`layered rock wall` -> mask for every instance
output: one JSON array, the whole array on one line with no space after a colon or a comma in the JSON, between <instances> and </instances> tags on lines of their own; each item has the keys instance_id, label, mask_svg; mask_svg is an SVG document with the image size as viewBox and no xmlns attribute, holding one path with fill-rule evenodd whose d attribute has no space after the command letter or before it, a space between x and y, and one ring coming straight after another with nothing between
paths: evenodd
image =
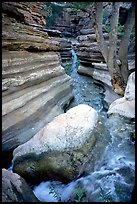
<instances>
[{"instance_id":1,"label":"layered rock wall","mask_svg":"<svg viewBox=\"0 0 137 204\"><path fill-rule=\"evenodd\" d=\"M10 17L15 17L19 22L23 22L27 25L38 25L42 27L44 26L45 28L46 24L46 20L45 22L46 15L46 11L42 14L43 3L41 2L3 2L2 5L2 11L8 15Z\"/></svg>"},{"instance_id":2,"label":"layered rock wall","mask_svg":"<svg viewBox=\"0 0 137 204\"><path fill-rule=\"evenodd\" d=\"M90 76L97 80L102 81L105 86L107 90L107 91L112 92L112 90L111 77L106 63L105 62L104 57L103 57L96 39L96 35L93 29L83 29L80 31L80 35L77 38L78 42L76 51L80 64L80 65L78 68L78 73L83 74L89 75ZM130 73L134 71L134 54L133 52L128 55L128 62ZM109 35L106 31L105 33L105 29L103 26L103 33L104 39L108 47L109 47ZM120 34L118 34L117 49L119 49L120 40L121 38ZM109 98L109 106L111 102L112 102ZM117 95L115 99L118 97Z\"/></svg>"},{"instance_id":3,"label":"layered rock wall","mask_svg":"<svg viewBox=\"0 0 137 204\"><path fill-rule=\"evenodd\" d=\"M63 109L69 102L72 98L72 81L70 77L66 75L64 69L61 65L60 49L61 49L59 40L49 36L45 31L40 31L35 27L23 24L25 22L18 22L15 17L9 17L5 11L2 15L2 87L2 148L4 163L8 158L7 153L10 152L19 145L27 141L43 127L55 117L64 111ZM19 7L20 3L23 7L24 3L13 2L13 5L17 4ZM20 11L17 6L18 13Z\"/></svg>"}]
</instances>

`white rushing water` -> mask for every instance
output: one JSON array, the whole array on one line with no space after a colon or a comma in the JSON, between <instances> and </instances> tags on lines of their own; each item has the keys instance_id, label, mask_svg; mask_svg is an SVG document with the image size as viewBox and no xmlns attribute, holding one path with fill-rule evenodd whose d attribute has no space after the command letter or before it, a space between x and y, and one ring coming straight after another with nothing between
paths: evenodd
<instances>
[{"instance_id":1,"label":"white rushing water","mask_svg":"<svg viewBox=\"0 0 137 204\"><path fill-rule=\"evenodd\" d=\"M134 152L134 148L132 142L128 138L122 139L118 137L118 138L113 139L108 145L105 150L104 154L102 156L101 160L96 163L95 167L94 172L91 172L88 176L82 177L65 185L61 183L57 182L43 182L39 185L34 188L34 192L40 201L45 202L60 202L58 201L66 202L70 200L77 200L76 194L76 190L80 187L83 191L84 196L84 191L89 202L106 202L110 201L119 202L125 202L130 201L131 197L131 193L133 189L134 185L135 163ZM117 147L117 142L119 144ZM53 187L53 192L52 190Z\"/></svg>"},{"instance_id":2,"label":"white rushing water","mask_svg":"<svg viewBox=\"0 0 137 204\"><path fill-rule=\"evenodd\" d=\"M69 108L82 103L88 104L98 111L101 121L108 130L111 138L107 143L106 147L99 161L97 161L94 170L88 175L82 177L65 185L60 182L54 181L49 181L43 182L38 185L34 187L33 191L39 200L43 202L66 202L77 201L81 202L85 200L89 202L127 202L131 200L131 193L133 189L135 182L135 148L133 142L129 139L130 131L132 132L135 127L134 121L131 121L117 116L113 118L107 118L106 114L103 110L102 99L103 101L102 88L103 87L99 87L93 83L93 80L89 77L78 75L76 69L77 59L74 51L72 51L73 57L73 65L72 63L73 70L71 76L74 81L74 92L75 100L71 104Z\"/></svg>"}]
</instances>

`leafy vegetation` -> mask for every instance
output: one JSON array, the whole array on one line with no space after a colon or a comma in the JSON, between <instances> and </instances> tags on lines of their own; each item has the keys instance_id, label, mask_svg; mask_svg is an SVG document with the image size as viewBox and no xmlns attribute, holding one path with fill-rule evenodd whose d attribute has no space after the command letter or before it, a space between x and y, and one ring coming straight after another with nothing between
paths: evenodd
<instances>
[{"instance_id":1,"label":"leafy vegetation","mask_svg":"<svg viewBox=\"0 0 137 204\"><path fill-rule=\"evenodd\" d=\"M86 9L94 3L92 2L73 2L69 5L71 5L72 8L73 6L73 11L72 9L73 14L77 14L76 15L80 13L83 9L84 12L85 10Z\"/></svg>"},{"instance_id":2,"label":"leafy vegetation","mask_svg":"<svg viewBox=\"0 0 137 204\"><path fill-rule=\"evenodd\" d=\"M52 12L52 8L51 7L50 2L44 2L42 5L41 13L43 17L46 10L47 17L50 16L51 16Z\"/></svg>"},{"instance_id":3,"label":"leafy vegetation","mask_svg":"<svg viewBox=\"0 0 137 204\"><path fill-rule=\"evenodd\" d=\"M76 188L74 193L75 193L74 201L77 202L89 202L87 197L86 196L84 189L81 187L77 187L79 188Z\"/></svg>"},{"instance_id":4,"label":"leafy vegetation","mask_svg":"<svg viewBox=\"0 0 137 204\"><path fill-rule=\"evenodd\" d=\"M116 29L118 34L122 36L123 34L124 36L123 28L124 30L124 25L121 25L119 22ZM105 26L106 33L107 31L109 33L111 29L110 24L111 23L107 23Z\"/></svg>"},{"instance_id":5,"label":"leafy vegetation","mask_svg":"<svg viewBox=\"0 0 137 204\"><path fill-rule=\"evenodd\" d=\"M52 5L51 10L52 8L51 15L47 17L46 21L47 25L47 27L50 27L54 26L55 22L56 19L63 16L63 8L58 6L53 6Z\"/></svg>"},{"instance_id":6,"label":"leafy vegetation","mask_svg":"<svg viewBox=\"0 0 137 204\"><path fill-rule=\"evenodd\" d=\"M66 201L68 202L88 202L88 198L86 196L84 189L81 187L77 187L74 191L73 195L74 195L72 199L71 198ZM61 202L61 196L58 191L55 190L55 187L53 182L51 182L51 184L49 188L50 188L50 192L49 193L53 195L53 197L58 201L56 202Z\"/></svg>"},{"instance_id":7,"label":"leafy vegetation","mask_svg":"<svg viewBox=\"0 0 137 204\"><path fill-rule=\"evenodd\" d=\"M66 74L69 75L70 75L72 70L71 68L71 64L68 60L65 64L62 64L62 65L64 68Z\"/></svg>"},{"instance_id":8,"label":"leafy vegetation","mask_svg":"<svg viewBox=\"0 0 137 204\"><path fill-rule=\"evenodd\" d=\"M105 24L105 30L108 34L110 32L111 26L110 28L110 23L106 23L108 24Z\"/></svg>"},{"instance_id":9,"label":"leafy vegetation","mask_svg":"<svg viewBox=\"0 0 137 204\"><path fill-rule=\"evenodd\" d=\"M103 24L105 24L105 23L108 18L108 17L110 14L108 10L108 9L105 8L103 11Z\"/></svg>"},{"instance_id":10,"label":"leafy vegetation","mask_svg":"<svg viewBox=\"0 0 137 204\"><path fill-rule=\"evenodd\" d=\"M124 27L125 26L120 24L120 23L118 23L117 28L117 33L121 35L124 35L124 30L123 32Z\"/></svg>"},{"instance_id":11,"label":"leafy vegetation","mask_svg":"<svg viewBox=\"0 0 137 204\"><path fill-rule=\"evenodd\" d=\"M73 192L68 200L64 201L67 202L90 202L89 198L86 193L84 188L79 186L73 191ZM112 197L111 193L112 192L105 189L103 189L100 185L100 190L98 200L99 198L101 202L116 202L114 198ZM122 189L122 187L118 185L115 186L115 191L118 199L119 199L120 202L126 202L127 198L126 200L126 191ZM55 189L54 182L51 182L50 189L50 194L54 195L53 196L57 201L58 202L62 202L61 198L61 194L56 190Z\"/></svg>"},{"instance_id":12,"label":"leafy vegetation","mask_svg":"<svg viewBox=\"0 0 137 204\"><path fill-rule=\"evenodd\" d=\"M46 23L47 27L51 28L51 27L55 25L55 20L59 17L63 17L63 7L61 7L57 5L51 4L51 2L43 2L43 5L41 10L41 14L44 15L45 9L47 14L46 19ZM60 3L62 3L61 1Z\"/></svg>"}]
</instances>

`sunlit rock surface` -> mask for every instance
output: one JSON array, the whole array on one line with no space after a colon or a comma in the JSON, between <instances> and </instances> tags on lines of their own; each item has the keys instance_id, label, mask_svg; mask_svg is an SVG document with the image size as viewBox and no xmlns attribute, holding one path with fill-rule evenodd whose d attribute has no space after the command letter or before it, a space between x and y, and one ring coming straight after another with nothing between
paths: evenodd
<instances>
[{"instance_id":1,"label":"sunlit rock surface","mask_svg":"<svg viewBox=\"0 0 137 204\"><path fill-rule=\"evenodd\" d=\"M116 100L113 102L112 103L109 107L109 109L107 113L110 115L111 114L116 113L129 118L135 118L135 72L134 72L132 73L131 73L128 79L128 80L125 92L124 97L121 98Z\"/></svg>"},{"instance_id":2,"label":"sunlit rock surface","mask_svg":"<svg viewBox=\"0 0 137 204\"><path fill-rule=\"evenodd\" d=\"M85 163L88 163L88 159L89 154L92 150L92 148L95 144L96 138L94 130L96 126L98 119L98 115L96 111L91 107L85 104L81 104L56 117L32 138L24 144L19 146L14 150L13 155L13 171L21 175L26 179L37 180L52 179L67 182L79 176L82 172L84 168Z\"/></svg>"},{"instance_id":3,"label":"sunlit rock surface","mask_svg":"<svg viewBox=\"0 0 137 204\"><path fill-rule=\"evenodd\" d=\"M2 169L2 202L39 202L39 201L36 197L31 189L24 179L22 177L15 173L9 172L8 170L4 169Z\"/></svg>"}]
</instances>

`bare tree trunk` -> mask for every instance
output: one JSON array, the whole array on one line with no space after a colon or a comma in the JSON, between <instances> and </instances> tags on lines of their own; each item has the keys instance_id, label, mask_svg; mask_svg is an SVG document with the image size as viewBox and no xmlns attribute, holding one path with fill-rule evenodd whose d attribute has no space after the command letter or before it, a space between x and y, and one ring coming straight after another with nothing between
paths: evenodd
<instances>
[{"instance_id":1,"label":"bare tree trunk","mask_svg":"<svg viewBox=\"0 0 137 204\"><path fill-rule=\"evenodd\" d=\"M103 6L103 2L95 2L95 17L94 15L95 20L94 27L96 35L96 38L101 52L103 56L108 67L109 72L111 76L112 89L118 94L122 95L123 97L128 77L128 63L127 59L128 45L130 34L132 30L135 20L134 11L135 13L135 8L130 10L124 29L124 36L122 37L118 53L118 56L117 53L117 30L119 15L119 9L122 3L123 2L112 2L112 15L110 21L110 25L111 29L109 35L109 48L107 45L104 39L102 29Z\"/></svg>"},{"instance_id":2,"label":"bare tree trunk","mask_svg":"<svg viewBox=\"0 0 137 204\"><path fill-rule=\"evenodd\" d=\"M116 54L117 48L117 29L119 14L119 10L121 3L122 2L113 2L112 5L112 15L110 21L110 27L111 29L109 35L109 45L108 62L108 68L111 76L112 82L112 88L117 94L124 95L125 87L124 81L121 72L119 64L117 62L117 52Z\"/></svg>"},{"instance_id":3,"label":"bare tree trunk","mask_svg":"<svg viewBox=\"0 0 137 204\"><path fill-rule=\"evenodd\" d=\"M106 63L107 63L108 57L108 47L104 39L102 30L102 26L103 10L103 2L95 2L95 17L94 28L96 35L96 39L98 43L100 50L104 58Z\"/></svg>"},{"instance_id":4,"label":"bare tree trunk","mask_svg":"<svg viewBox=\"0 0 137 204\"><path fill-rule=\"evenodd\" d=\"M104 39L102 29L103 8L103 2L95 2L95 17L94 30L95 28L96 37L100 50L101 51L106 63L108 67L109 72L111 76L112 88L115 92L121 95L124 95L125 86L124 85L123 77L122 77L119 65L117 63L117 56L116 52L117 48L117 30L116 30L118 22L119 14L119 8L121 4L121 2L113 2L112 9L112 14L110 22L111 30L109 34L109 49Z\"/></svg>"},{"instance_id":5,"label":"bare tree trunk","mask_svg":"<svg viewBox=\"0 0 137 204\"><path fill-rule=\"evenodd\" d=\"M121 63L121 71L124 81L125 85L127 83L128 75L129 77L128 61L128 44L131 32L135 23L135 6L133 3L132 6L129 10L128 12L128 16L126 22L124 26L124 35L122 37L120 44L118 53L118 57Z\"/></svg>"}]
</instances>

